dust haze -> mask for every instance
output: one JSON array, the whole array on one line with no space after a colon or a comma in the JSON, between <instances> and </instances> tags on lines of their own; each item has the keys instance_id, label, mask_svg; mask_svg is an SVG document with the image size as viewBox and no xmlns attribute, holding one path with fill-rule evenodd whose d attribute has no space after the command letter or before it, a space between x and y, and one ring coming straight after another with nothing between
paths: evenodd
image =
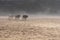
<instances>
[{"instance_id":1,"label":"dust haze","mask_svg":"<svg viewBox=\"0 0 60 40\"><path fill-rule=\"evenodd\" d=\"M40 15L41 17L41 15L46 16L50 15L53 16L60 16L60 0L0 0L0 15L3 16L1 15L5 16L6 14L6 16L10 14L22 14L26 13L27 14L35 16L34 15L36 16ZM38 15L36 15L36 14L37 14Z\"/></svg>"}]
</instances>

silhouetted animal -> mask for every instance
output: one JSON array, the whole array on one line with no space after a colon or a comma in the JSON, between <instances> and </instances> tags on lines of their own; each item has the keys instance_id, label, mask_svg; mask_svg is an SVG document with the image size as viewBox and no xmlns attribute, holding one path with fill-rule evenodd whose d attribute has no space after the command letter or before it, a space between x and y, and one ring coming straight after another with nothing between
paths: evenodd
<instances>
[{"instance_id":1,"label":"silhouetted animal","mask_svg":"<svg viewBox=\"0 0 60 40\"><path fill-rule=\"evenodd\" d=\"M29 15L23 15L23 20L27 20L28 16Z\"/></svg>"},{"instance_id":2,"label":"silhouetted animal","mask_svg":"<svg viewBox=\"0 0 60 40\"><path fill-rule=\"evenodd\" d=\"M19 20L20 16L21 15L16 15L15 18L17 20Z\"/></svg>"}]
</instances>

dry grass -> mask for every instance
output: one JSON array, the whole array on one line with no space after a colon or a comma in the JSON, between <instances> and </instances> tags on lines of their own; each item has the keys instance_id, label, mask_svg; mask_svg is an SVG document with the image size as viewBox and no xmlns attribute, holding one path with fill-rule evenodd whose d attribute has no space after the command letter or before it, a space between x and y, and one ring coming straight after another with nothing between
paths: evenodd
<instances>
[{"instance_id":1,"label":"dry grass","mask_svg":"<svg viewBox=\"0 0 60 40\"><path fill-rule=\"evenodd\" d=\"M21 21L14 21L12 20L13 21L4 20L0 20L0 40L60 40L60 19L38 19L40 20L35 20Z\"/></svg>"}]
</instances>

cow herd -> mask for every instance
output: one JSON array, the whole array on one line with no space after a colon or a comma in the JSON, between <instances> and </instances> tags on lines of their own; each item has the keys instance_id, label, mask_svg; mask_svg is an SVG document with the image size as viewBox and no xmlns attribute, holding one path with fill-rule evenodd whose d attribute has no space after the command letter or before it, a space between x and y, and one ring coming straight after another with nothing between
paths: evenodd
<instances>
[{"instance_id":1,"label":"cow herd","mask_svg":"<svg viewBox=\"0 0 60 40\"><path fill-rule=\"evenodd\" d=\"M21 15L23 16L19 15L13 15L15 16L11 15L7 18L10 20L14 19L15 20L20 20L21 17L23 21L24 20L27 20L28 16L29 15Z\"/></svg>"}]
</instances>

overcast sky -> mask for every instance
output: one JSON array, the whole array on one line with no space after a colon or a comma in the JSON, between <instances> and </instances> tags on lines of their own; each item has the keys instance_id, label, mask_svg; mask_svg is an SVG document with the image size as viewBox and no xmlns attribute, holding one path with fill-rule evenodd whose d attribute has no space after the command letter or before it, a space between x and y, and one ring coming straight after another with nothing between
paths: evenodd
<instances>
[{"instance_id":1,"label":"overcast sky","mask_svg":"<svg viewBox=\"0 0 60 40\"><path fill-rule=\"evenodd\" d=\"M21 14L25 12L25 13L30 14L39 14L52 15L56 15L54 14L59 15L60 15L60 11L59 13L60 9L60 0L0 0L0 14L4 15L11 14L19 14L17 13Z\"/></svg>"}]
</instances>

